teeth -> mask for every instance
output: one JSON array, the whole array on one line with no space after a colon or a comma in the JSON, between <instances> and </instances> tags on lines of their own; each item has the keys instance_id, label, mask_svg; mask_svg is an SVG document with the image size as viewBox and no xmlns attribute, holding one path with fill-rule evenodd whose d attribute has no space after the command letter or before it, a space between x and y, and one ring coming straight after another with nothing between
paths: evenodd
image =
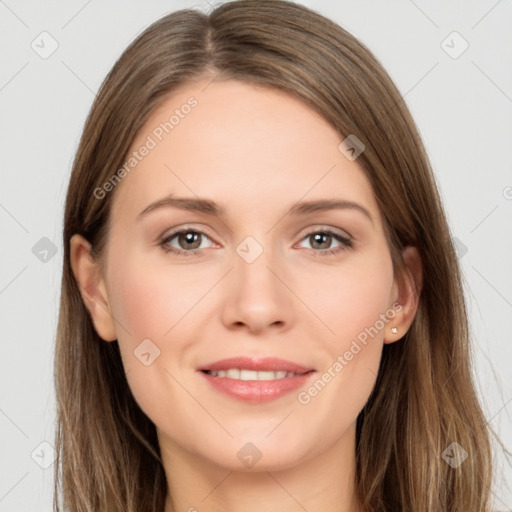
<instances>
[{"instance_id":1,"label":"teeth","mask_svg":"<svg viewBox=\"0 0 512 512\"><path fill-rule=\"evenodd\" d=\"M240 370L238 369L230 369L226 371L225 370L226 376L227 377L233 379L239 379L240 377Z\"/></svg>"},{"instance_id":2,"label":"teeth","mask_svg":"<svg viewBox=\"0 0 512 512\"><path fill-rule=\"evenodd\" d=\"M263 374L267 374L269 372L260 372L249 370L240 369L240 380L248 381L249 380L259 380L259 376ZM261 379L264 380L266 379Z\"/></svg>"},{"instance_id":3,"label":"teeth","mask_svg":"<svg viewBox=\"0 0 512 512\"><path fill-rule=\"evenodd\" d=\"M277 371L256 371L244 369L227 369L229 370L209 371L208 369L207 373L213 376L247 381L266 380L271 380L287 378L296 376L295 372Z\"/></svg>"}]
</instances>

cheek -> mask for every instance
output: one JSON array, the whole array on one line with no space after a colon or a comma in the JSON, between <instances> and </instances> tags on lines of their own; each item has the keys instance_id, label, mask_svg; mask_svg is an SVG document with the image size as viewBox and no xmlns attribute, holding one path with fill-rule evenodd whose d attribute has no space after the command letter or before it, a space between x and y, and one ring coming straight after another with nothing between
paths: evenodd
<instances>
[{"instance_id":1,"label":"cheek","mask_svg":"<svg viewBox=\"0 0 512 512\"><path fill-rule=\"evenodd\" d=\"M323 365L316 381L298 396L298 401L309 411L314 411L320 417L329 416L334 420L325 424L326 432L336 435L347 426L347 422L354 421L368 399L374 385L379 366L383 344L383 330L387 322L382 320L389 311L389 300L393 282L393 272L390 258L385 251L380 254L370 254L364 258L354 258L352 264L341 265L328 273L309 276L310 285L316 283L316 290L325 290L310 296L312 307L333 333L328 331L322 338L322 347L324 352Z\"/></svg>"},{"instance_id":2,"label":"cheek","mask_svg":"<svg viewBox=\"0 0 512 512\"><path fill-rule=\"evenodd\" d=\"M187 313L205 290L191 278L185 279L179 272L143 261L139 258L126 258L115 267L110 275L110 283L109 296L112 295L112 310L116 320L116 328L123 365L130 389L137 403L149 418L157 424L165 424L171 410L169 404L181 404L180 414L184 417L191 417L198 412L187 408L191 406L190 401L183 401L183 392L177 382L183 380L179 370L179 363L185 357L191 345L187 337L182 336L182 330L188 318Z\"/></svg>"},{"instance_id":3,"label":"cheek","mask_svg":"<svg viewBox=\"0 0 512 512\"><path fill-rule=\"evenodd\" d=\"M139 392L138 388L142 387L148 390L161 384L161 378L168 379L165 369L171 370L169 364L182 355L188 348L187 338L179 335L189 319L188 313L204 292L204 286L197 280L184 277L182 272L146 261L142 258L128 257L112 265L109 283L109 295L116 324L119 346L125 370L135 396Z\"/></svg>"},{"instance_id":4,"label":"cheek","mask_svg":"<svg viewBox=\"0 0 512 512\"><path fill-rule=\"evenodd\" d=\"M150 261L140 257L125 260L114 268L111 274L111 292L114 298L113 303L115 307L114 313L118 321L125 329L116 326L120 336L124 341L130 337L133 343L139 343L146 338L154 339L157 344L163 344L168 338L168 334L197 302L204 292L204 284L201 286L201 280L180 268L174 268Z\"/></svg>"},{"instance_id":5,"label":"cheek","mask_svg":"<svg viewBox=\"0 0 512 512\"><path fill-rule=\"evenodd\" d=\"M341 349L354 338L370 329L374 332L372 326L381 332L383 325L379 318L388 310L393 281L393 272L391 260L388 253L384 251L373 251L365 255L347 259L346 263L321 272L311 272L303 282L305 296L307 289L316 291L309 295L311 308L321 318L335 335L324 337L334 349Z\"/></svg>"}]
</instances>

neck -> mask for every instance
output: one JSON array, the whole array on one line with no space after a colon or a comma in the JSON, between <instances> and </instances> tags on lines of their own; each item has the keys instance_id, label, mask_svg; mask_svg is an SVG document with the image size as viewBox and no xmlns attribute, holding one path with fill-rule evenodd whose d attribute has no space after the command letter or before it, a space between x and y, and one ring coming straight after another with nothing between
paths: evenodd
<instances>
[{"instance_id":1,"label":"neck","mask_svg":"<svg viewBox=\"0 0 512 512\"><path fill-rule=\"evenodd\" d=\"M330 512L359 512L355 492L355 423L334 446L316 456L299 461L291 467L284 469L280 467L257 471L256 467L242 472L237 468L220 467L209 460L187 451L159 433L160 446L169 490L166 501L165 512L259 512L263 509L267 512L295 512L299 510Z\"/></svg>"}]
</instances>

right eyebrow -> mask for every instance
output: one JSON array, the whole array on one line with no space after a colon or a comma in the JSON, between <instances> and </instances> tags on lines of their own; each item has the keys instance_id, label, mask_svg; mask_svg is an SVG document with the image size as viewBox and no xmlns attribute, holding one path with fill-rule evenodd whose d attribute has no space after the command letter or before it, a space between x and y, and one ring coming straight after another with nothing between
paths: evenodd
<instances>
[{"instance_id":1,"label":"right eyebrow","mask_svg":"<svg viewBox=\"0 0 512 512\"><path fill-rule=\"evenodd\" d=\"M215 216L223 216L225 212L218 204L211 200L199 198L186 198L174 197L172 194L148 205L145 209L138 214L137 219L139 219L151 212L158 209L172 207L190 211L194 211Z\"/></svg>"}]
</instances>

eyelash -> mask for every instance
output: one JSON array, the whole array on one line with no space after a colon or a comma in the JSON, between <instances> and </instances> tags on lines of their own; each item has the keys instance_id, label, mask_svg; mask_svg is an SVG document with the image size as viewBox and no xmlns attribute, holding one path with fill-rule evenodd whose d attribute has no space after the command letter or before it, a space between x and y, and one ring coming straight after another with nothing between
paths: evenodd
<instances>
[{"instance_id":1,"label":"eyelash","mask_svg":"<svg viewBox=\"0 0 512 512\"><path fill-rule=\"evenodd\" d=\"M304 240L315 234L323 234L330 235L343 245L341 246L330 249L319 250L311 249L316 257L336 254L340 252L353 247L353 241L350 239L341 235L330 228L324 228L311 231L304 236L301 240ZM159 244L166 253L173 253L178 256L182 256L186 257L199 255L201 249L196 249L189 251L182 250L174 248L169 248L168 243L178 235L185 233L195 233L210 238L205 232L197 229L185 228L173 232L162 239Z\"/></svg>"}]
</instances>

